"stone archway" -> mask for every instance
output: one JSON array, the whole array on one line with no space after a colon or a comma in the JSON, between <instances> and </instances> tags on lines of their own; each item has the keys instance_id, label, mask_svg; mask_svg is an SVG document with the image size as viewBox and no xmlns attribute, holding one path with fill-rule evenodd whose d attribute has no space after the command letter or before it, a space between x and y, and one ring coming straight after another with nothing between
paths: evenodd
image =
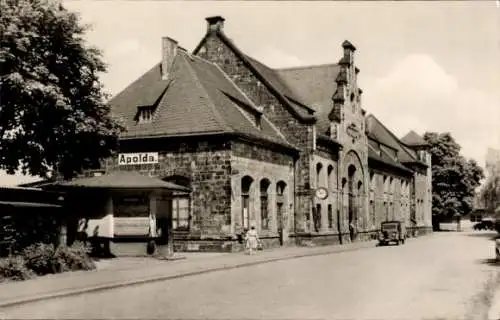
<instances>
[{"instance_id":1,"label":"stone archway","mask_svg":"<svg viewBox=\"0 0 500 320\"><path fill-rule=\"evenodd\" d=\"M359 156L355 151L351 150L346 155L344 159L343 181L347 182L344 189L347 194L346 212L344 216L347 220L350 233L351 241L355 239L359 222L359 218L363 216L363 209L362 200L365 193L364 190L365 186L364 181L364 169Z\"/></svg>"}]
</instances>

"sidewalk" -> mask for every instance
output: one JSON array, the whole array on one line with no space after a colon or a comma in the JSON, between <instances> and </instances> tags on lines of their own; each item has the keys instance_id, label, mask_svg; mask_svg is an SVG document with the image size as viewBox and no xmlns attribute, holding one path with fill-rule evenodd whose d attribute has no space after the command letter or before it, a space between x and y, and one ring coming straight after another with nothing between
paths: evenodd
<instances>
[{"instance_id":1,"label":"sidewalk","mask_svg":"<svg viewBox=\"0 0 500 320\"><path fill-rule=\"evenodd\" d=\"M376 241L368 241L343 245L312 247L295 247L271 249L259 252L255 255L250 256L242 253L231 253L216 255L200 253L195 255L186 253L186 259L171 261L162 261L151 258L139 259L133 262L121 264L117 263L111 263L104 268L92 271L79 271L45 276L21 282L12 282L0 284L0 308L19 304L71 295L74 295L151 282L178 278L205 273L230 269L281 260L349 251L365 248L375 248Z\"/></svg>"},{"instance_id":2,"label":"sidewalk","mask_svg":"<svg viewBox=\"0 0 500 320\"><path fill-rule=\"evenodd\" d=\"M494 296L492 300L493 303L488 313L488 319L491 320L500 320L500 287L498 287Z\"/></svg>"}]
</instances>

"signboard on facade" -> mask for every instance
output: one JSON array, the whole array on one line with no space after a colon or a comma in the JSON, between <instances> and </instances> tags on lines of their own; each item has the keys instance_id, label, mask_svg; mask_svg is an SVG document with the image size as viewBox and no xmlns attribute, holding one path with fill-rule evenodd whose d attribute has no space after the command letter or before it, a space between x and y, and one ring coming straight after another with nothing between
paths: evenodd
<instances>
[{"instance_id":1,"label":"signboard on facade","mask_svg":"<svg viewBox=\"0 0 500 320\"><path fill-rule=\"evenodd\" d=\"M118 236L144 236L148 235L149 231L150 223L150 217L116 217L112 220L114 220L114 234Z\"/></svg>"},{"instance_id":2,"label":"signboard on facade","mask_svg":"<svg viewBox=\"0 0 500 320\"><path fill-rule=\"evenodd\" d=\"M118 165L133 165L150 164L154 164L158 163L159 155L158 157L158 152L149 152L147 153L122 153L118 155Z\"/></svg>"},{"instance_id":3,"label":"signboard on facade","mask_svg":"<svg viewBox=\"0 0 500 320\"><path fill-rule=\"evenodd\" d=\"M147 195L139 195L135 196L113 196L113 205L114 217L124 218L125 217L149 217L150 212L150 208L149 199Z\"/></svg>"}]
</instances>

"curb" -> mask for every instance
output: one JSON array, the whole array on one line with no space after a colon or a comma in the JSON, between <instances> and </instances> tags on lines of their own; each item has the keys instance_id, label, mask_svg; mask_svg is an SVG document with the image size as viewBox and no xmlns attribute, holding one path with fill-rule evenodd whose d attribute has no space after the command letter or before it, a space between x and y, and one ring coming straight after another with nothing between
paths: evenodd
<instances>
[{"instance_id":1,"label":"curb","mask_svg":"<svg viewBox=\"0 0 500 320\"><path fill-rule=\"evenodd\" d=\"M158 276L143 278L127 281L112 282L107 284L94 286L86 288L72 289L51 293L37 295L32 297L19 298L0 302L0 308L12 307L13 306L52 299L79 295L87 293L91 293L131 286L146 284L156 282L182 278L215 272L235 269L279 261L296 259L315 256L327 255L337 253L348 252L371 248L376 248L372 242L366 242L367 245L363 245L358 247L335 250L330 250L322 252L308 252L275 258L271 258L248 262L237 263L233 264L229 263L219 267L208 268L204 270L190 271L173 275Z\"/></svg>"}]
</instances>

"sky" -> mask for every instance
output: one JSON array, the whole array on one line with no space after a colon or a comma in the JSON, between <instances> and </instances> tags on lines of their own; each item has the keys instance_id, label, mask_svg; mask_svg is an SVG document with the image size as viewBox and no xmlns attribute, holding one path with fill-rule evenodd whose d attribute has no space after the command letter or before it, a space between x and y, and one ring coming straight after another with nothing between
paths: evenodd
<instances>
[{"instance_id":1,"label":"sky","mask_svg":"<svg viewBox=\"0 0 500 320\"><path fill-rule=\"evenodd\" d=\"M460 145L464 156L476 159L483 167L488 147L500 149L500 3L493 1L368 2L358 1L323 2L203 1L121 1L63 0L63 4L70 10L80 14L82 22L93 26L87 35L88 43L101 49L109 70L101 78L108 93L116 94L159 61L161 57L161 36L168 36L177 40L181 46L190 51L194 49L206 32L206 16L221 15L226 19L224 29L226 34L242 51L272 67L288 67L338 62L342 54L341 43L347 39L357 47L355 62L360 70L358 81L363 91L363 108L377 117L398 136L402 137L411 129L422 135L425 131L450 132ZM17 184L34 178L0 174L0 184Z\"/></svg>"}]
</instances>

